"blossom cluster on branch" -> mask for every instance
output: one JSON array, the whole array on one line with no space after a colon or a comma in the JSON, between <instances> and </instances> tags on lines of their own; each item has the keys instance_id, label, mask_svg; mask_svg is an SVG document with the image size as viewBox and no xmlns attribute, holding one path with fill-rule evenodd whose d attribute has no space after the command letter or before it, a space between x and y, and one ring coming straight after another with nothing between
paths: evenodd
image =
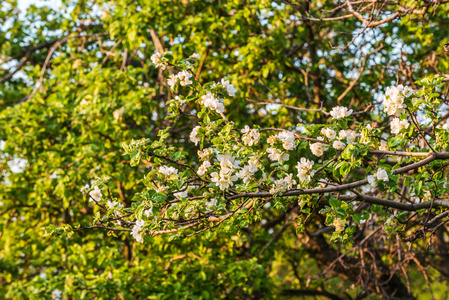
<instances>
[{"instance_id":1,"label":"blossom cluster on branch","mask_svg":"<svg viewBox=\"0 0 449 300\"><path fill-rule=\"evenodd\" d=\"M144 139L123 144L124 150L131 158L131 165L138 165L142 159L151 162L150 170L142 181L146 188L134 196L131 208L118 205L117 198L107 193L108 177L99 178L93 184L82 188L82 192L103 208L104 212L93 220L116 230L130 231L138 243L157 234L169 234L174 238L196 234L226 223L244 226L259 221L258 213L269 202L279 209L285 209L289 203L298 203L304 215L312 214L317 207L326 217L326 224L335 227L333 239L348 240L356 227L379 211L376 207L380 205L385 207L381 214L394 226L393 220L402 221L400 216L387 209L402 207L404 211L416 211L425 208L441 211L449 202L445 202L448 192L445 160L449 160L448 149L449 127L443 118L444 109L437 92L442 80L439 76L430 76L417 82L423 88L415 91L401 85L387 88L382 104L378 112L356 112L344 106L333 107L320 124L299 124L292 128L260 128L256 125L238 128L226 116L226 100L238 96L238 91L229 79L202 84L194 76L196 55L175 63L169 53L157 53L150 57L155 67L170 73L167 84L172 92L168 119L178 119L193 113L198 120L186 141L198 148L198 157L189 157L182 147L174 147L169 127L159 132L159 140ZM372 203L371 207L358 210L361 202ZM298 113L318 115L319 111L304 111Z\"/></svg>"}]
</instances>

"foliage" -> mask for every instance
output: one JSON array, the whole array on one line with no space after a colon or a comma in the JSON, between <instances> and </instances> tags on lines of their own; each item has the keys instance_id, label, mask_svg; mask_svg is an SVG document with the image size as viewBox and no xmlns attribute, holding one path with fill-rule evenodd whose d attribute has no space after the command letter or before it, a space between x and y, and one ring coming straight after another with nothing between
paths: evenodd
<instances>
[{"instance_id":1,"label":"foliage","mask_svg":"<svg viewBox=\"0 0 449 300\"><path fill-rule=\"evenodd\" d=\"M439 7L419 2L389 21L385 17L408 7L398 5L377 6L366 24L368 2L355 8L363 14L362 18L348 7L327 0L319 3L257 0L253 1L62 1L62 8L32 6L19 18L16 1L2 1L0 41L0 257L0 298L13 299L71 298L236 299L318 295L325 297L410 297L414 296L446 298L438 279L447 277L447 168L448 134L447 117L447 63L444 45L448 10L444 0ZM385 93L402 97L404 107L389 106ZM168 78L180 73L184 74L171 88ZM219 171L232 170L229 177L223 182ZM414 90L386 90L401 84ZM336 19L325 20L330 9ZM310 167L302 157L314 162Z\"/></svg>"}]
</instances>

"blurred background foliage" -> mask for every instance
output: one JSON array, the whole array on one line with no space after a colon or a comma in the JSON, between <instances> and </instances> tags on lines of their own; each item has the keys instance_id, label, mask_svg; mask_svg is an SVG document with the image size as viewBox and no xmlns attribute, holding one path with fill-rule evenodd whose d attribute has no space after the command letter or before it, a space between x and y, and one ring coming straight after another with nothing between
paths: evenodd
<instances>
[{"instance_id":1,"label":"blurred background foliage","mask_svg":"<svg viewBox=\"0 0 449 300\"><path fill-rule=\"evenodd\" d=\"M321 251L304 235L298 235L293 227L283 230L284 211L267 206L263 214L264 223L206 233L173 242L163 235L145 244L136 244L129 234L116 234L95 229L59 239L43 237L42 226L66 224L88 226L97 210L81 195L80 188L98 176L109 174L116 186L110 192L119 195L122 203L128 207L148 166L131 167L120 146L122 142L143 138L155 138L160 129L171 126L171 141L184 150L195 153L197 149L184 141L196 123L194 119L164 120L167 110L166 102L173 98L163 74L150 65L149 57L157 51L171 51L176 61L195 52L201 55L197 76L201 82L218 81L227 75L238 90L237 96L225 103L228 118L240 126L256 124L262 127L292 128L299 122L318 122L319 115L307 114L284 107L278 104L314 108L344 105L360 111L379 98L385 88L395 83L413 84L414 80L431 72L448 72L449 62L444 47L449 26L448 6L431 7L426 15L418 17L405 15L381 26L363 30L360 22L353 18L322 22L305 19L333 9L342 3L335 1L298 2L257 0L95 1L64 0L56 4L50 1L19 11L16 0L2 0L0 4L0 269L0 299L217 299L263 299L293 297L300 299L315 296L319 298L344 299L359 296L382 297L363 292L363 284L336 272L322 273L327 266L314 251ZM428 300L430 291L419 265L409 265L415 295ZM439 280L441 273L431 268L426 273L432 283L434 296L438 299L448 298L444 282ZM307 226L308 233L318 231L325 222L316 217ZM327 248L343 253L351 246L335 244ZM385 255L384 264L395 265Z\"/></svg>"}]
</instances>

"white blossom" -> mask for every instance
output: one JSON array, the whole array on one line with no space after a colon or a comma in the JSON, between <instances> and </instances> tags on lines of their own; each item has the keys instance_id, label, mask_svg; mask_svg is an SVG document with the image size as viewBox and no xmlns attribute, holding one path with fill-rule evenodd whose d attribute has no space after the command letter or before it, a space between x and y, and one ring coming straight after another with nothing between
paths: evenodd
<instances>
[{"instance_id":1,"label":"white blossom","mask_svg":"<svg viewBox=\"0 0 449 300\"><path fill-rule=\"evenodd\" d=\"M182 71L177 74L177 78L179 79L181 87L182 86L184 86L192 84L192 81L190 79L192 76L193 75L186 70L185 70L183 71Z\"/></svg>"},{"instance_id":2,"label":"white blossom","mask_svg":"<svg viewBox=\"0 0 449 300\"><path fill-rule=\"evenodd\" d=\"M369 183L371 187L376 187L377 185L376 180L386 181L390 180L389 179L387 172L384 169L380 168L379 167L375 175L369 175L367 178Z\"/></svg>"},{"instance_id":3,"label":"white blossom","mask_svg":"<svg viewBox=\"0 0 449 300\"><path fill-rule=\"evenodd\" d=\"M368 175L367 180L368 178L368 182L371 187L375 187L377 186L376 181L376 176L372 175Z\"/></svg>"},{"instance_id":4,"label":"white blossom","mask_svg":"<svg viewBox=\"0 0 449 300\"><path fill-rule=\"evenodd\" d=\"M283 131L277 134L279 135L275 136L283 143L283 146L285 150L291 150L295 148L295 137L293 133L291 132L285 131Z\"/></svg>"},{"instance_id":5,"label":"white blossom","mask_svg":"<svg viewBox=\"0 0 449 300\"><path fill-rule=\"evenodd\" d=\"M150 58L152 62L157 68L161 68L163 70L167 69L166 68L165 64L161 61L161 54L158 52L157 52L150 57Z\"/></svg>"},{"instance_id":6,"label":"white blossom","mask_svg":"<svg viewBox=\"0 0 449 300\"><path fill-rule=\"evenodd\" d=\"M126 108L122 107L121 108L114 111L113 114L114 119L119 120L120 120L125 111L125 109Z\"/></svg>"},{"instance_id":7,"label":"white blossom","mask_svg":"<svg viewBox=\"0 0 449 300\"><path fill-rule=\"evenodd\" d=\"M314 174L314 170L312 170L312 169L314 162L302 157L298 163L297 163L296 167L298 171L298 177L300 181L304 182L308 182L311 180L311 176Z\"/></svg>"},{"instance_id":8,"label":"white blossom","mask_svg":"<svg viewBox=\"0 0 449 300\"><path fill-rule=\"evenodd\" d=\"M142 230L145 223L144 221L138 220L137 219L136 223L133 228L131 233L133 237L134 237L137 242L142 243L143 243Z\"/></svg>"},{"instance_id":9,"label":"white blossom","mask_svg":"<svg viewBox=\"0 0 449 300\"><path fill-rule=\"evenodd\" d=\"M178 199L184 199L188 197L188 193L187 190L184 191L172 194Z\"/></svg>"},{"instance_id":10,"label":"white blossom","mask_svg":"<svg viewBox=\"0 0 449 300\"><path fill-rule=\"evenodd\" d=\"M197 174L198 172L198 175L202 176L206 173L208 169L211 165L209 161L205 160L202 164L198 169Z\"/></svg>"},{"instance_id":11,"label":"white blossom","mask_svg":"<svg viewBox=\"0 0 449 300\"><path fill-rule=\"evenodd\" d=\"M80 102L80 106L85 106L89 104L90 103L86 100L84 99Z\"/></svg>"},{"instance_id":12,"label":"white blossom","mask_svg":"<svg viewBox=\"0 0 449 300\"><path fill-rule=\"evenodd\" d=\"M335 107L331 110L330 115L335 119L341 119L343 118L351 115L353 111L352 109L348 110L348 108L342 106L338 106L336 107Z\"/></svg>"},{"instance_id":13,"label":"white blossom","mask_svg":"<svg viewBox=\"0 0 449 300\"><path fill-rule=\"evenodd\" d=\"M411 88L406 86L404 87L401 85L397 86L400 87L402 87L402 94L407 98L411 97L414 92Z\"/></svg>"},{"instance_id":14,"label":"white blossom","mask_svg":"<svg viewBox=\"0 0 449 300\"><path fill-rule=\"evenodd\" d=\"M222 85L226 90L231 97L234 97L237 91L232 83L231 85L230 82L227 80L222 79L221 82Z\"/></svg>"},{"instance_id":15,"label":"white blossom","mask_svg":"<svg viewBox=\"0 0 449 300\"><path fill-rule=\"evenodd\" d=\"M385 95L383 105L384 103L384 111L389 115L394 115L398 116L405 112L406 105L404 103L404 99L409 97L413 94L413 90L407 87L400 85L396 87L387 87Z\"/></svg>"},{"instance_id":16,"label":"white blossom","mask_svg":"<svg viewBox=\"0 0 449 300\"><path fill-rule=\"evenodd\" d=\"M340 129L338 138L339 140L346 139L348 144L350 144L354 143L358 135L358 134L351 130L341 130Z\"/></svg>"},{"instance_id":17,"label":"white blossom","mask_svg":"<svg viewBox=\"0 0 449 300\"><path fill-rule=\"evenodd\" d=\"M271 146L274 145L275 141L276 143L276 135L271 135L273 136L269 136L267 139L267 143L271 145Z\"/></svg>"},{"instance_id":18,"label":"white blossom","mask_svg":"<svg viewBox=\"0 0 449 300\"><path fill-rule=\"evenodd\" d=\"M387 172L383 169L382 168L378 168L376 175L377 179L380 180L384 181L388 181L388 176Z\"/></svg>"},{"instance_id":19,"label":"white blossom","mask_svg":"<svg viewBox=\"0 0 449 300\"><path fill-rule=\"evenodd\" d=\"M230 154L219 154L218 153L217 158L220 163L220 165L222 168L229 169L238 169L239 167L240 161L235 159L235 157Z\"/></svg>"},{"instance_id":20,"label":"white blossom","mask_svg":"<svg viewBox=\"0 0 449 300\"><path fill-rule=\"evenodd\" d=\"M216 183L217 186L222 190L224 190L229 187L233 185L233 181L235 181L239 178L237 176L233 175L230 169L221 169L219 175L216 171L211 174L211 181Z\"/></svg>"},{"instance_id":21,"label":"white blossom","mask_svg":"<svg viewBox=\"0 0 449 300\"><path fill-rule=\"evenodd\" d=\"M218 202L218 200L214 198L213 197L210 201L206 201L205 204L208 209L209 211L212 206L217 206Z\"/></svg>"},{"instance_id":22,"label":"white blossom","mask_svg":"<svg viewBox=\"0 0 449 300\"><path fill-rule=\"evenodd\" d=\"M167 80L167 84L169 85L171 90L173 90L176 84L177 84L178 78L176 75L172 74L171 74Z\"/></svg>"},{"instance_id":23,"label":"white blossom","mask_svg":"<svg viewBox=\"0 0 449 300\"><path fill-rule=\"evenodd\" d=\"M108 209L111 209L116 207L117 205L120 209L121 208L125 206L117 201L109 201L108 199L107 204Z\"/></svg>"},{"instance_id":24,"label":"white blossom","mask_svg":"<svg viewBox=\"0 0 449 300\"><path fill-rule=\"evenodd\" d=\"M221 168L220 173L214 172L211 174L211 178L212 182L215 182L218 187L222 190L224 190L230 186L232 186L234 181L235 181L239 178L233 174L236 171L234 170L239 168L240 161L235 159L231 154L220 154L216 156L220 163Z\"/></svg>"},{"instance_id":25,"label":"white blossom","mask_svg":"<svg viewBox=\"0 0 449 300\"><path fill-rule=\"evenodd\" d=\"M409 127L410 123L406 120L402 120L398 118L394 118L390 123L391 129L392 134L397 134L403 129L405 129Z\"/></svg>"},{"instance_id":26,"label":"white blossom","mask_svg":"<svg viewBox=\"0 0 449 300\"><path fill-rule=\"evenodd\" d=\"M201 57L199 54L195 53L194 53L189 57L195 59L200 59Z\"/></svg>"},{"instance_id":27,"label":"white blossom","mask_svg":"<svg viewBox=\"0 0 449 300\"><path fill-rule=\"evenodd\" d=\"M219 101L219 99L215 97L215 95L210 92L207 92L207 94L202 96L201 99L202 99L202 103L204 106L216 111L220 113L222 113L224 112L224 108L223 104Z\"/></svg>"},{"instance_id":28,"label":"white blossom","mask_svg":"<svg viewBox=\"0 0 449 300\"><path fill-rule=\"evenodd\" d=\"M178 174L178 170L175 168L173 167L163 166L159 168L159 172L164 175L167 176L176 175Z\"/></svg>"},{"instance_id":29,"label":"white blossom","mask_svg":"<svg viewBox=\"0 0 449 300\"><path fill-rule=\"evenodd\" d=\"M336 136L336 132L333 129L329 128L322 128L321 130L321 134L325 135L329 140L333 140Z\"/></svg>"},{"instance_id":30,"label":"white blossom","mask_svg":"<svg viewBox=\"0 0 449 300\"><path fill-rule=\"evenodd\" d=\"M207 149L200 150L199 149L197 153L201 161L202 159L203 161L208 159L211 154L213 153L213 149L209 148L205 148Z\"/></svg>"},{"instance_id":31,"label":"white blossom","mask_svg":"<svg viewBox=\"0 0 449 300\"><path fill-rule=\"evenodd\" d=\"M144 213L147 218L149 218L152 214L153 216L153 212L151 208L146 210L145 209Z\"/></svg>"},{"instance_id":32,"label":"white blossom","mask_svg":"<svg viewBox=\"0 0 449 300\"><path fill-rule=\"evenodd\" d=\"M250 127L247 125L246 124L243 130L242 128L242 133L245 134L249 133L250 131Z\"/></svg>"},{"instance_id":33,"label":"white blossom","mask_svg":"<svg viewBox=\"0 0 449 300\"><path fill-rule=\"evenodd\" d=\"M253 165L245 165L237 174L236 172L236 176L244 180L242 181L245 183L246 183L251 179L254 174L258 169L257 166Z\"/></svg>"},{"instance_id":34,"label":"white blossom","mask_svg":"<svg viewBox=\"0 0 449 300\"><path fill-rule=\"evenodd\" d=\"M346 144L340 141L334 141L333 144L333 148L335 148L337 150L344 150L346 146Z\"/></svg>"},{"instance_id":35,"label":"white blossom","mask_svg":"<svg viewBox=\"0 0 449 300\"><path fill-rule=\"evenodd\" d=\"M381 140L380 143L379 150L386 151L390 150L389 149L388 146L388 142L384 140Z\"/></svg>"},{"instance_id":36,"label":"white blossom","mask_svg":"<svg viewBox=\"0 0 449 300\"><path fill-rule=\"evenodd\" d=\"M184 100L179 97L180 96L175 96L175 100L177 100L181 106L182 105L188 100Z\"/></svg>"},{"instance_id":37,"label":"white blossom","mask_svg":"<svg viewBox=\"0 0 449 300\"><path fill-rule=\"evenodd\" d=\"M287 174L285 178L281 179L275 181L270 191L271 194L275 194L282 193L291 189L296 183L296 182L293 178L293 174L289 173L291 174Z\"/></svg>"},{"instance_id":38,"label":"white blossom","mask_svg":"<svg viewBox=\"0 0 449 300\"><path fill-rule=\"evenodd\" d=\"M89 193L90 197L97 202L99 202L101 200L102 196L101 190L97 187L99 186L95 186L93 190Z\"/></svg>"},{"instance_id":39,"label":"white blossom","mask_svg":"<svg viewBox=\"0 0 449 300\"><path fill-rule=\"evenodd\" d=\"M197 146L199 141L201 140L201 139L197 137L198 131L201 127L199 126L195 126L197 127L194 127L190 135L190 141L192 141Z\"/></svg>"},{"instance_id":40,"label":"white blossom","mask_svg":"<svg viewBox=\"0 0 449 300\"><path fill-rule=\"evenodd\" d=\"M62 299L62 292L60 290L56 289L52 291L51 295L52 299L58 300Z\"/></svg>"},{"instance_id":41,"label":"white blossom","mask_svg":"<svg viewBox=\"0 0 449 300\"><path fill-rule=\"evenodd\" d=\"M88 189L90 188L89 184L87 184L80 189L80 190L83 195L84 195L86 194Z\"/></svg>"},{"instance_id":42,"label":"white blossom","mask_svg":"<svg viewBox=\"0 0 449 300\"><path fill-rule=\"evenodd\" d=\"M250 165L253 165L259 167L260 167L260 164L258 158L255 156L251 156L248 161L249 166Z\"/></svg>"},{"instance_id":43,"label":"white blossom","mask_svg":"<svg viewBox=\"0 0 449 300\"><path fill-rule=\"evenodd\" d=\"M336 231L338 232L342 232L344 230L345 226L345 222L342 220L338 218L334 218L334 220L332 224L335 228Z\"/></svg>"},{"instance_id":44,"label":"white blossom","mask_svg":"<svg viewBox=\"0 0 449 300\"><path fill-rule=\"evenodd\" d=\"M316 143L310 144L310 148L312 152L315 156L322 156L324 153L324 149L325 145L322 143L318 142Z\"/></svg>"},{"instance_id":45,"label":"white blossom","mask_svg":"<svg viewBox=\"0 0 449 300\"><path fill-rule=\"evenodd\" d=\"M260 139L260 134L258 130L256 129L250 129L248 125L246 125L242 132L243 133L245 134L242 139L245 145L250 146L257 144Z\"/></svg>"},{"instance_id":46,"label":"white blossom","mask_svg":"<svg viewBox=\"0 0 449 300\"><path fill-rule=\"evenodd\" d=\"M273 161L278 161L281 165L283 162L284 161L288 161L289 159L289 154L282 151L276 148L268 148L267 151L269 153L268 158Z\"/></svg>"},{"instance_id":47,"label":"white blossom","mask_svg":"<svg viewBox=\"0 0 449 300\"><path fill-rule=\"evenodd\" d=\"M164 194L168 189L168 187L164 185L159 185L161 186L156 186L155 189L158 193Z\"/></svg>"}]
</instances>

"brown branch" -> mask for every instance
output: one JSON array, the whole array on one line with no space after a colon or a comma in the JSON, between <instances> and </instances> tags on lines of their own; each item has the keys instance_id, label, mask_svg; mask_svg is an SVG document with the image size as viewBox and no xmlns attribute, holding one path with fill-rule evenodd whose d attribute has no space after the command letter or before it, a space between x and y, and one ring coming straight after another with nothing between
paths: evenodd
<instances>
[{"instance_id":1,"label":"brown branch","mask_svg":"<svg viewBox=\"0 0 449 300\"><path fill-rule=\"evenodd\" d=\"M294 196L308 194L318 194L342 191L368 184L368 179L362 180L346 184L323 188L304 189L300 189L292 190L285 192L282 196L286 197L289 196ZM426 158L420 161L403 167L392 171L393 174L401 174L411 170L413 170L426 165L431 162L437 159L441 159L444 160L449 159L449 153L434 153ZM252 198L259 197L261 198L273 196L269 193L261 192L255 192L251 193L243 193L234 195L227 198L227 200L232 200L244 197L250 197Z\"/></svg>"},{"instance_id":2,"label":"brown branch","mask_svg":"<svg viewBox=\"0 0 449 300\"><path fill-rule=\"evenodd\" d=\"M23 57L21 61L12 72L9 73L0 80L0 83L3 83L7 81L25 65L28 60L29 56L30 58L31 53L32 52L28 51L25 56L26 57Z\"/></svg>"},{"instance_id":3,"label":"brown branch","mask_svg":"<svg viewBox=\"0 0 449 300\"><path fill-rule=\"evenodd\" d=\"M337 98L337 102L340 103L340 102L353 88L357 83L361 76L364 71L366 63L369 57L374 53L375 53L383 48L383 44L380 45L380 46L376 48L365 56L361 66L360 69L358 76L352 81L344 92ZM351 44L348 44L345 48L349 46ZM354 38L353 42L355 40Z\"/></svg>"}]
</instances>

